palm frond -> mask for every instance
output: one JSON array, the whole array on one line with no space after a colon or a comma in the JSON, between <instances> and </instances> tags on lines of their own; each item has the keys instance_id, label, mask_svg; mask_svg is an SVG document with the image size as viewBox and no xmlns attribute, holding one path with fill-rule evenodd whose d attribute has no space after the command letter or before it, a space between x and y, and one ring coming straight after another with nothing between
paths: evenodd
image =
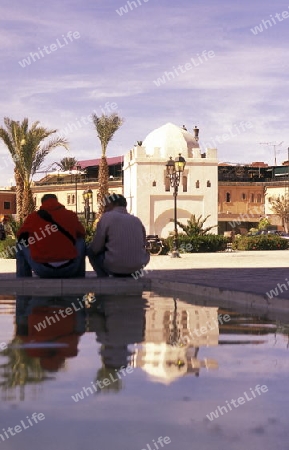
<instances>
[{"instance_id":1,"label":"palm frond","mask_svg":"<svg viewBox=\"0 0 289 450\"><path fill-rule=\"evenodd\" d=\"M113 136L123 123L125 119L119 117L117 113L114 113L108 116L103 114L100 117L95 114L92 115L93 120L97 133L99 139L101 143L102 151L102 155L105 156L106 150L108 143L112 140Z\"/></svg>"},{"instance_id":2,"label":"palm frond","mask_svg":"<svg viewBox=\"0 0 289 450\"><path fill-rule=\"evenodd\" d=\"M211 216L209 215L202 219L202 215L198 216L197 218L195 214L192 214L189 220L187 220L187 225L182 224L181 222L177 221L178 226L189 236L195 236L204 235L208 233L210 231L217 226L217 225L204 228L204 224L206 220Z\"/></svg>"},{"instance_id":3,"label":"palm frond","mask_svg":"<svg viewBox=\"0 0 289 450\"><path fill-rule=\"evenodd\" d=\"M11 155L15 165L16 191L20 193L17 196L17 215L20 210L19 219L23 219L26 214L33 209L34 205L31 190L31 181L32 177L39 168L48 154L55 148L61 146L68 148L68 143L65 138L57 137L46 142L46 139L58 131L55 129L50 129L40 126L40 122L36 121L29 126L28 118L24 118L21 122L5 117L4 122L5 127L0 127L0 139L2 139Z\"/></svg>"},{"instance_id":4,"label":"palm frond","mask_svg":"<svg viewBox=\"0 0 289 450\"><path fill-rule=\"evenodd\" d=\"M41 148L38 147L38 149L34 156L34 159L31 168L31 176L33 176L37 170L41 167L46 156L54 149L61 146L65 148L66 149L68 149L68 142L65 138L57 137L51 140Z\"/></svg>"}]
</instances>

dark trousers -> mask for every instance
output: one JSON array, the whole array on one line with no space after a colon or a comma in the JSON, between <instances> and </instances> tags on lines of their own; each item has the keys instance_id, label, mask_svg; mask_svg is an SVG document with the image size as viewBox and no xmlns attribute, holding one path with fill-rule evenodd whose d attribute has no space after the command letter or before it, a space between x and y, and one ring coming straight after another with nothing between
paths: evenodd
<instances>
[{"instance_id":1,"label":"dark trousers","mask_svg":"<svg viewBox=\"0 0 289 450\"><path fill-rule=\"evenodd\" d=\"M84 239L78 238L75 245L78 253L77 257L70 262L71 263L62 267L56 267L48 266L44 264L36 262L31 258L29 247L21 246L21 250L16 251L16 278L25 277L32 277L32 271L41 278L64 278L81 277L85 277L85 258L86 248Z\"/></svg>"}]
</instances>

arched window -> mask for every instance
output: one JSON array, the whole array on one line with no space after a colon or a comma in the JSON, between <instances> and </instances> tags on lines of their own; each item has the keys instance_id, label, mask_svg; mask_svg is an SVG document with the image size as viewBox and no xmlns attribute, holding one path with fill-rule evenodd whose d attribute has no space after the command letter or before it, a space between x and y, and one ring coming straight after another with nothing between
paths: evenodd
<instances>
[{"instance_id":1,"label":"arched window","mask_svg":"<svg viewBox=\"0 0 289 450\"><path fill-rule=\"evenodd\" d=\"M261 203L261 194L259 194L261 193L257 194L257 202L260 203Z\"/></svg>"},{"instance_id":2,"label":"arched window","mask_svg":"<svg viewBox=\"0 0 289 450\"><path fill-rule=\"evenodd\" d=\"M246 193L242 193L242 197L241 195L242 200L246 200Z\"/></svg>"},{"instance_id":3,"label":"arched window","mask_svg":"<svg viewBox=\"0 0 289 450\"><path fill-rule=\"evenodd\" d=\"M182 180L183 188L183 192L187 192L187 176L184 176L183 174Z\"/></svg>"},{"instance_id":4,"label":"arched window","mask_svg":"<svg viewBox=\"0 0 289 450\"><path fill-rule=\"evenodd\" d=\"M71 198L69 193L67 196L67 204L69 205L71 201Z\"/></svg>"},{"instance_id":5,"label":"arched window","mask_svg":"<svg viewBox=\"0 0 289 450\"><path fill-rule=\"evenodd\" d=\"M165 176L165 191L168 192L170 191L170 181L169 176Z\"/></svg>"},{"instance_id":6,"label":"arched window","mask_svg":"<svg viewBox=\"0 0 289 450\"><path fill-rule=\"evenodd\" d=\"M72 194L71 199L71 203L74 204L75 204L75 196L76 195Z\"/></svg>"},{"instance_id":7,"label":"arched window","mask_svg":"<svg viewBox=\"0 0 289 450\"><path fill-rule=\"evenodd\" d=\"M198 179L196 182L196 188L200 188L200 182Z\"/></svg>"},{"instance_id":8,"label":"arched window","mask_svg":"<svg viewBox=\"0 0 289 450\"><path fill-rule=\"evenodd\" d=\"M211 183L208 179L207 183L207 187L211 187Z\"/></svg>"},{"instance_id":9,"label":"arched window","mask_svg":"<svg viewBox=\"0 0 289 450\"><path fill-rule=\"evenodd\" d=\"M254 193L252 193L251 196L251 203L254 203L255 199Z\"/></svg>"},{"instance_id":10,"label":"arched window","mask_svg":"<svg viewBox=\"0 0 289 450\"><path fill-rule=\"evenodd\" d=\"M226 194L226 202L229 202L227 203L231 202L231 195L228 191Z\"/></svg>"}]
</instances>

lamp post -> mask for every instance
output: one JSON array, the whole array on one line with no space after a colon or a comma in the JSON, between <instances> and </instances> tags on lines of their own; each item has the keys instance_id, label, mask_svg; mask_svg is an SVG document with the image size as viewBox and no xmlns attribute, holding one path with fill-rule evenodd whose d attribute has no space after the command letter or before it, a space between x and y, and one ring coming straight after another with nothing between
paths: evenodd
<instances>
[{"instance_id":1,"label":"lamp post","mask_svg":"<svg viewBox=\"0 0 289 450\"><path fill-rule=\"evenodd\" d=\"M174 195L174 229L173 250L171 256L172 258L180 257L178 247L178 241L177 218L177 201L178 187L180 183L181 174L184 170L186 163L185 159L180 155L173 161L171 156L169 161L166 164L167 176L169 177L171 186L174 188L173 197Z\"/></svg>"},{"instance_id":2,"label":"lamp post","mask_svg":"<svg viewBox=\"0 0 289 450\"><path fill-rule=\"evenodd\" d=\"M83 195L84 203L84 212L86 224L88 224L88 223L90 219L90 200L92 200L92 196L93 194L91 189L88 189L84 191L82 195Z\"/></svg>"},{"instance_id":3,"label":"lamp post","mask_svg":"<svg viewBox=\"0 0 289 450\"><path fill-rule=\"evenodd\" d=\"M78 213L78 209L77 194L77 189L78 177L78 173L81 169L81 167L78 163L76 166L75 183L75 210L76 214Z\"/></svg>"}]
</instances>

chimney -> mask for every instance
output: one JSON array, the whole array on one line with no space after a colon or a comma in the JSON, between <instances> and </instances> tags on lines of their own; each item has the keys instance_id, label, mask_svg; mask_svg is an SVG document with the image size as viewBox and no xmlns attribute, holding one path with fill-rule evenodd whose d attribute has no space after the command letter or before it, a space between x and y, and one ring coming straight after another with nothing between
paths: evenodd
<instances>
[{"instance_id":1,"label":"chimney","mask_svg":"<svg viewBox=\"0 0 289 450\"><path fill-rule=\"evenodd\" d=\"M199 138L199 130L197 126L195 126L194 131L195 137L194 135L196 142L198 142Z\"/></svg>"}]
</instances>

